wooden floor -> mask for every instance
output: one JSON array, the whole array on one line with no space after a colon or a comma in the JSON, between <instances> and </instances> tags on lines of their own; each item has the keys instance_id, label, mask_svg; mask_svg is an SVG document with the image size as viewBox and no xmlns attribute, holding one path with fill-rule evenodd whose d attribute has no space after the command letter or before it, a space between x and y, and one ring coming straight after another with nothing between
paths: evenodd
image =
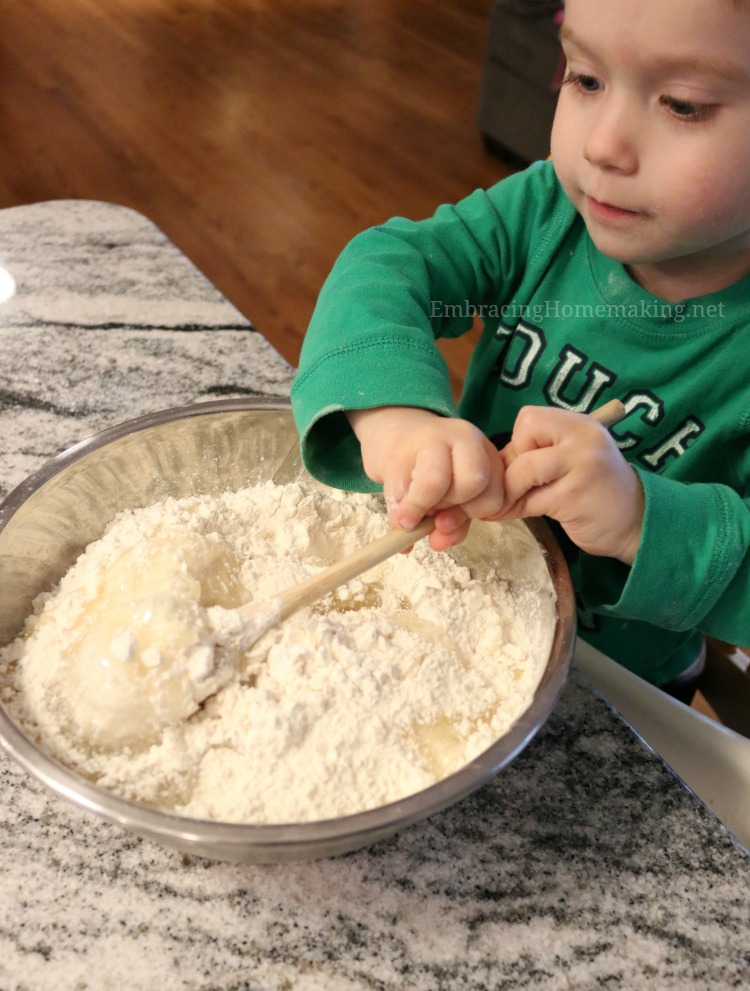
<instances>
[{"instance_id":1,"label":"wooden floor","mask_svg":"<svg viewBox=\"0 0 750 991\"><path fill-rule=\"evenodd\" d=\"M0 207L60 198L103 199L136 208L156 223L293 365L320 285L340 249L358 230L396 214L418 218L480 186L488 186L514 169L486 152L474 121L490 0L126 0L4 0L0 5ZM451 345L446 353L458 388L469 344Z\"/></svg>"}]
</instances>

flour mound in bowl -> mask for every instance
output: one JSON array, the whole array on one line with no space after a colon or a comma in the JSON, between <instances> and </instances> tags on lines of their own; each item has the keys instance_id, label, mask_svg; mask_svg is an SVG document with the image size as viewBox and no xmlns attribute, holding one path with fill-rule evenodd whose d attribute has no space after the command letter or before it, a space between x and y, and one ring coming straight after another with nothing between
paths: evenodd
<instances>
[{"instance_id":1,"label":"flour mound in bowl","mask_svg":"<svg viewBox=\"0 0 750 991\"><path fill-rule=\"evenodd\" d=\"M475 524L466 545L438 554L421 540L409 554L396 556L272 629L232 665L216 666L209 611L265 601L386 532L387 526L380 497L338 492L305 480L286 485L266 484L220 495L169 500L119 514L100 539L89 546L51 593L40 596L20 638L0 652L3 700L10 714L42 750L105 789L134 802L195 818L261 824L320 820L365 811L416 793L462 767L504 734L530 704L549 658L555 622L555 596L541 551L522 523Z\"/></svg>"}]
</instances>

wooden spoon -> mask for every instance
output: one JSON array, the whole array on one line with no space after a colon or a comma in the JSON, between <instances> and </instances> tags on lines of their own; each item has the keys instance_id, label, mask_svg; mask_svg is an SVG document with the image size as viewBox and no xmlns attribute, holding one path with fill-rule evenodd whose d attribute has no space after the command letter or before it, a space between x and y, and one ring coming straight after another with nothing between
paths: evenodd
<instances>
[{"instance_id":1,"label":"wooden spoon","mask_svg":"<svg viewBox=\"0 0 750 991\"><path fill-rule=\"evenodd\" d=\"M217 634L218 643L231 651L246 651L271 628L322 597L394 555L407 549L434 530L434 519L426 518L412 530L397 528L361 547L353 553L311 577L279 593L270 600L249 603L236 609L212 608L207 612Z\"/></svg>"},{"instance_id":2,"label":"wooden spoon","mask_svg":"<svg viewBox=\"0 0 750 991\"><path fill-rule=\"evenodd\" d=\"M625 416L627 411L623 403L618 399L612 399L600 407L594 410L589 414L591 418L596 420L605 427L610 427L621 421Z\"/></svg>"}]
</instances>

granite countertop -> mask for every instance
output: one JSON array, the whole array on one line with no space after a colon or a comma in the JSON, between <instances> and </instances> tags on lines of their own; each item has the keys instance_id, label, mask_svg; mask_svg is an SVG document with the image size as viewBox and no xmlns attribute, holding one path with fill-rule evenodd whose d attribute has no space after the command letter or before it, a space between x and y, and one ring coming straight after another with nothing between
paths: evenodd
<instances>
[{"instance_id":1,"label":"granite countertop","mask_svg":"<svg viewBox=\"0 0 750 991\"><path fill-rule=\"evenodd\" d=\"M131 991L331 991L545 989L723 989L745 985L750 973L750 861L720 824L574 670L552 716L522 755L490 784L458 805L390 839L344 857L297 864L252 866L197 859L140 839L56 797L0 752L0 989L6 991L81 991L127 987ZM105 427L155 409L230 395L286 395L294 371L145 218L124 208L102 203L62 201L0 211L0 266L15 280L16 294L0 304L0 495L58 451ZM0 270L0 296L10 280Z\"/></svg>"}]
</instances>

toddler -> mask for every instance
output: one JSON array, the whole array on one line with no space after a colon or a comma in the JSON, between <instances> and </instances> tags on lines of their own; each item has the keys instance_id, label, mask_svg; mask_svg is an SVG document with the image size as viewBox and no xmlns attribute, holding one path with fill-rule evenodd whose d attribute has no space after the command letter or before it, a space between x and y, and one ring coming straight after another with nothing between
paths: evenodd
<instances>
[{"instance_id":1,"label":"toddler","mask_svg":"<svg viewBox=\"0 0 750 991\"><path fill-rule=\"evenodd\" d=\"M322 289L304 345L291 399L309 471L329 485L372 492L382 486L392 522L411 529L426 513L436 517L431 545L439 551L463 540L472 518L550 517L567 549L579 603L579 635L642 677L671 691L696 668L706 633L734 643L750 644L750 390L745 364L750 335L750 4L741 0L568 0L561 35L567 66L551 138L551 157L418 223L399 218L359 235L343 252ZM466 333L477 315L485 322L457 408L436 339ZM628 416L609 432L585 415L611 398L623 400Z\"/></svg>"}]
</instances>

